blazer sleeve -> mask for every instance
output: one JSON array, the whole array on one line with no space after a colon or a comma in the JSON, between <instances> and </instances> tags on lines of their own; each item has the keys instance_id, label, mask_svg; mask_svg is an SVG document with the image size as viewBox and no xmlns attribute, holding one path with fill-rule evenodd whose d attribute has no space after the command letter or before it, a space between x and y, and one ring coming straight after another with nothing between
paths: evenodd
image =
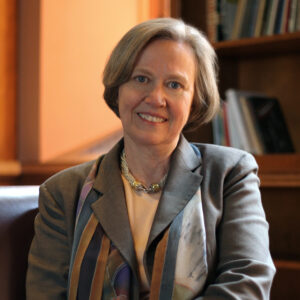
<instances>
[{"instance_id":1,"label":"blazer sleeve","mask_svg":"<svg viewBox=\"0 0 300 300\"><path fill-rule=\"evenodd\" d=\"M208 286L205 291L203 296L196 299L203 300L234 299L269 299L271 286L275 271L269 250L269 246L268 225L262 205L259 187L259 180L257 176L257 165L255 160L252 155L244 152L242 156L232 169L225 174L223 185L223 210L221 220L216 230L217 238L217 264L215 281Z\"/></svg>"},{"instance_id":2,"label":"blazer sleeve","mask_svg":"<svg viewBox=\"0 0 300 300\"><path fill-rule=\"evenodd\" d=\"M70 258L70 253L68 241L65 214L62 204L55 200L48 190L45 183L40 187L39 206L39 213L35 220L35 235L31 247L28 260L28 267L26 283L26 295L28 300L54 300L67 299L67 286L69 262Z\"/></svg>"}]
</instances>

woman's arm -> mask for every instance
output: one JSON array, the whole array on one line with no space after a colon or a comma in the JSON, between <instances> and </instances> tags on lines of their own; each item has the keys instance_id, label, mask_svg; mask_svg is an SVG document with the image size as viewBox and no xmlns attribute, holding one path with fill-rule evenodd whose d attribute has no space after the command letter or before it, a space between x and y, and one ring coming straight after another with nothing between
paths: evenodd
<instances>
[{"instance_id":1,"label":"woman's arm","mask_svg":"<svg viewBox=\"0 0 300 300\"><path fill-rule=\"evenodd\" d=\"M27 299L30 300L52 300L67 299L67 290L68 272L70 256L70 252L67 235L66 221L65 216L64 209L61 204L57 202L47 189L46 183L40 187L39 206L39 213L35 220L35 235L31 247L29 255L26 288Z\"/></svg>"},{"instance_id":2,"label":"woman's arm","mask_svg":"<svg viewBox=\"0 0 300 300\"><path fill-rule=\"evenodd\" d=\"M223 212L222 219L217 229L217 265L215 281L207 287L203 296L198 298L199 300L236 299L269 299L270 290L275 271L269 250L268 224L263 210L259 188L259 180L257 176L257 165L253 157L248 154L244 154L232 170L227 175L224 180L223 201Z\"/></svg>"},{"instance_id":3,"label":"woman's arm","mask_svg":"<svg viewBox=\"0 0 300 300\"><path fill-rule=\"evenodd\" d=\"M91 169L94 162L91 161L62 171L56 174L41 185L39 199L39 213L36 218L35 223L35 234L29 254L26 290L28 300L52 300L67 299L67 294L68 276L71 252L73 240L75 219L75 212L78 198L85 180Z\"/></svg>"}]
</instances>

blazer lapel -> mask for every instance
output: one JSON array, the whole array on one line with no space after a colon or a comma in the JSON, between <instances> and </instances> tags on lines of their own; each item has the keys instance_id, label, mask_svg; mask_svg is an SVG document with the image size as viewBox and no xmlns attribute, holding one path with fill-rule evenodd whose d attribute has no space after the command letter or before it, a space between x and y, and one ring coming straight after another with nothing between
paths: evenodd
<instances>
[{"instance_id":1,"label":"blazer lapel","mask_svg":"<svg viewBox=\"0 0 300 300\"><path fill-rule=\"evenodd\" d=\"M131 267L133 271L137 270L137 263L135 255L134 247L127 210L123 186L122 180L120 175L119 160L120 151L123 147L123 142L121 141L107 154L105 156L102 161L97 175L94 184L93 188L101 193L99 199L92 204L92 208L102 227L109 238L119 251Z\"/></svg>"},{"instance_id":2,"label":"blazer lapel","mask_svg":"<svg viewBox=\"0 0 300 300\"><path fill-rule=\"evenodd\" d=\"M100 194L99 198L91 205L94 212L105 232L112 242L118 249L122 255L131 267L136 277L135 270L138 270L137 263L127 210L122 180L120 175L119 160L120 151L123 147L123 141L121 141L103 158L93 186ZM192 147L182 135L180 141L172 156L168 177L157 210L150 233L146 249L146 251L158 235L166 229L166 228L184 208L197 191L202 181L202 176L200 175L201 161L201 157L197 155Z\"/></svg>"},{"instance_id":3,"label":"blazer lapel","mask_svg":"<svg viewBox=\"0 0 300 300\"><path fill-rule=\"evenodd\" d=\"M197 191L202 181L202 175L200 175L201 159L200 152L198 156L193 148L181 134L181 137L179 143L175 151L172 156L169 173L157 210L150 233L146 250L157 236L167 227L186 205L188 202L194 195Z\"/></svg>"}]
</instances>

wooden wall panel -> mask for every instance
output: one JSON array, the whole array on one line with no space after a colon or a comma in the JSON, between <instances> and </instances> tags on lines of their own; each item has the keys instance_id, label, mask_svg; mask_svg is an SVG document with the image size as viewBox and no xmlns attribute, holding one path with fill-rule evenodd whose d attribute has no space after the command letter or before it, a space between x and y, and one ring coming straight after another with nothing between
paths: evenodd
<instances>
[{"instance_id":1,"label":"wooden wall panel","mask_svg":"<svg viewBox=\"0 0 300 300\"><path fill-rule=\"evenodd\" d=\"M18 96L18 131L19 135L18 140L18 146L19 158L22 163L25 160L36 161L38 160L40 148L39 146L40 122L40 105L39 101L40 89L39 76L40 78L40 0L28 0L24 1L19 1L18 6L18 80L17 84Z\"/></svg>"},{"instance_id":2,"label":"wooden wall panel","mask_svg":"<svg viewBox=\"0 0 300 300\"><path fill-rule=\"evenodd\" d=\"M150 18L166 17L170 17L171 13L171 1L169 0L151 0L150 3Z\"/></svg>"},{"instance_id":3,"label":"wooden wall panel","mask_svg":"<svg viewBox=\"0 0 300 300\"><path fill-rule=\"evenodd\" d=\"M283 260L300 260L300 233L299 228L300 190L298 186L293 188L261 188L262 196L262 201L270 227L269 231L270 237L270 247L273 258Z\"/></svg>"},{"instance_id":4,"label":"wooden wall panel","mask_svg":"<svg viewBox=\"0 0 300 300\"><path fill-rule=\"evenodd\" d=\"M16 0L0 0L0 160L15 160L17 155L16 150Z\"/></svg>"}]
</instances>

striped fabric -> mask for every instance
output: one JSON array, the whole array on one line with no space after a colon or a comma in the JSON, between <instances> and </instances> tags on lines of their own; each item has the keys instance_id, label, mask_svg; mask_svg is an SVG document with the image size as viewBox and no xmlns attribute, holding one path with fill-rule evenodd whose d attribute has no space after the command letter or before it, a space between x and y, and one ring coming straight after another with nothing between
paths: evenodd
<instances>
[{"instance_id":1,"label":"striped fabric","mask_svg":"<svg viewBox=\"0 0 300 300\"><path fill-rule=\"evenodd\" d=\"M83 186L77 210L75 233L70 267L68 299L73 300L139 299L132 296L133 290L139 287L134 286L133 272L118 250L106 235L92 210L90 205L96 200L89 196L96 173L97 167L95 163ZM153 300L160 299L172 299L177 300L192 299L202 290L207 273L204 223L200 189L188 203L184 210L179 213L171 224L165 231L156 247L152 268L150 267L152 278L150 286L150 294L144 298ZM195 254L195 241L198 246Z\"/></svg>"},{"instance_id":2,"label":"striped fabric","mask_svg":"<svg viewBox=\"0 0 300 300\"><path fill-rule=\"evenodd\" d=\"M101 299L96 297L99 292L101 297L102 289L102 285L98 286L97 282L103 282L106 262L110 245L108 238L104 235L94 214L91 214L90 218L86 225L80 240L76 253L70 285L70 289L69 300L78 299L89 299L89 295L91 295L90 299ZM80 280L80 285L77 284Z\"/></svg>"}]
</instances>

